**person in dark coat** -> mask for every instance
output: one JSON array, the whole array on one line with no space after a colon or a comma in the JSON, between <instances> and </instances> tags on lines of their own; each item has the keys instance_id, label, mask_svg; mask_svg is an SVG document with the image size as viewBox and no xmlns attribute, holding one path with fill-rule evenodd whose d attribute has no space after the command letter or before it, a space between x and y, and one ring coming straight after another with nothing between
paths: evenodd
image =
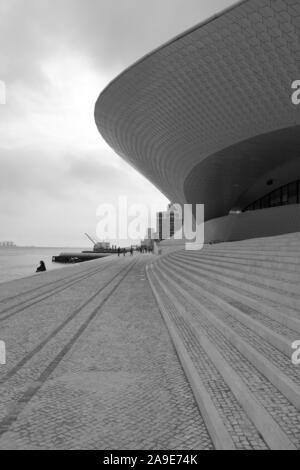
<instances>
[{"instance_id":1,"label":"person in dark coat","mask_svg":"<svg viewBox=\"0 0 300 470\"><path fill-rule=\"evenodd\" d=\"M120 256L121 250L119 246L117 251L118 253L118 258Z\"/></svg>"},{"instance_id":2,"label":"person in dark coat","mask_svg":"<svg viewBox=\"0 0 300 470\"><path fill-rule=\"evenodd\" d=\"M44 272L46 271L46 267L44 261L40 261L40 264L36 270L36 272Z\"/></svg>"}]
</instances>

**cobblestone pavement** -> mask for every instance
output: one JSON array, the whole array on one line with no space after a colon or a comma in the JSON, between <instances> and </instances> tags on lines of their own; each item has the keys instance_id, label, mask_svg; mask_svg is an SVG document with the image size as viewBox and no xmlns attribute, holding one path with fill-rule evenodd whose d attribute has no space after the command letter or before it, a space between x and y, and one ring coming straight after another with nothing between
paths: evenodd
<instances>
[{"instance_id":1,"label":"cobblestone pavement","mask_svg":"<svg viewBox=\"0 0 300 470\"><path fill-rule=\"evenodd\" d=\"M145 274L145 265L149 257L130 258L105 260L90 263L80 270L68 270L70 274L58 272L59 283L53 272L47 277L33 277L26 281L14 283L9 283L5 292L0 288L0 339L7 342L7 365L0 368L0 449L212 449L213 445L178 360ZM24 296L17 296L21 292L32 290ZM60 285L65 287L63 291L57 291ZM31 289L40 286L38 292ZM4 299L13 296L11 300Z\"/></svg>"},{"instance_id":2,"label":"cobblestone pavement","mask_svg":"<svg viewBox=\"0 0 300 470\"><path fill-rule=\"evenodd\" d=\"M266 378L263 374L259 373L253 365L241 354L233 348L229 341L226 339L218 329L214 327L209 319L202 315L200 311L195 311L194 307L186 303L186 309L195 318L199 328L206 333L207 336L219 350L226 361L239 375L252 393L256 396L257 402L263 405L264 409L268 411L269 413L281 428L289 437L296 447L299 447L300 437L300 428L299 413L296 407L291 404L287 398L282 395ZM192 290L185 286L187 294L193 295ZM299 373L295 367L295 378L299 377ZM209 304L209 311L214 312L213 308ZM247 339L249 340L251 333L248 332ZM169 270L169 276L174 271ZM180 279L178 276L177 280L180 285ZM202 296L200 301L204 303ZM177 293L174 288L174 295Z\"/></svg>"},{"instance_id":3,"label":"cobblestone pavement","mask_svg":"<svg viewBox=\"0 0 300 470\"><path fill-rule=\"evenodd\" d=\"M298 307L300 299L296 286L299 281L299 262L291 269L290 259L299 261L297 240L292 247L288 236L241 242L221 243L215 246L207 246L200 252L177 251L153 260L146 269L162 312L185 368L198 379L198 389L208 393L211 401L210 406L216 413L216 421L224 425L215 428L223 431L220 437L225 443L226 430L237 449L300 449L299 378L299 368L291 360L292 342L297 340L300 329ZM252 250L254 246L261 251L260 258L254 259ZM235 261L240 259L242 253L244 258L237 270ZM200 403L200 410L207 410L207 405ZM273 263L267 267L266 262ZM280 270L275 269L278 263ZM228 442L226 448L232 445Z\"/></svg>"}]
</instances>

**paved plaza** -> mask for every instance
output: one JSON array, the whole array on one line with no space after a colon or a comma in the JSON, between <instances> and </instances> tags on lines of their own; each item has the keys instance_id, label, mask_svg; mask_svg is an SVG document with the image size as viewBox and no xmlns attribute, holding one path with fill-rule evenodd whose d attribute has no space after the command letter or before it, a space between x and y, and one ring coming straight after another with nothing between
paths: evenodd
<instances>
[{"instance_id":1,"label":"paved plaza","mask_svg":"<svg viewBox=\"0 0 300 470\"><path fill-rule=\"evenodd\" d=\"M135 256L131 258L112 257L4 284L0 288L0 306L1 340L6 342L7 364L0 367L0 449L212 449L213 445L173 346L145 273L145 266L151 256Z\"/></svg>"},{"instance_id":2,"label":"paved plaza","mask_svg":"<svg viewBox=\"0 0 300 470\"><path fill-rule=\"evenodd\" d=\"M178 251L160 256L146 255L114 256L0 285L0 340L6 343L7 363L0 367L0 449L187 450L235 449L239 450L300 449L300 368L292 362L292 345L300 336L299 304L299 233L278 237L211 246L207 245L200 252Z\"/></svg>"}]
</instances>

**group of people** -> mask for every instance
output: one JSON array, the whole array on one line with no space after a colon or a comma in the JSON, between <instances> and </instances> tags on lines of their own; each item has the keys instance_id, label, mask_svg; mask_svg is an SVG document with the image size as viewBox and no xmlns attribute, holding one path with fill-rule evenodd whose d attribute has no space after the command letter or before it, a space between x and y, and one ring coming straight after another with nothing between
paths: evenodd
<instances>
[{"instance_id":1,"label":"group of people","mask_svg":"<svg viewBox=\"0 0 300 470\"><path fill-rule=\"evenodd\" d=\"M123 256L126 256L127 251L126 248L121 249L119 246L117 250L118 256L118 258L121 254L122 252ZM130 256L133 256L133 248L131 247L129 251L130 252Z\"/></svg>"},{"instance_id":2,"label":"group of people","mask_svg":"<svg viewBox=\"0 0 300 470\"><path fill-rule=\"evenodd\" d=\"M141 253L145 253L145 254L149 253L149 254L153 252L153 248L149 246L141 246L139 249L139 250Z\"/></svg>"},{"instance_id":3,"label":"group of people","mask_svg":"<svg viewBox=\"0 0 300 470\"><path fill-rule=\"evenodd\" d=\"M124 257L125 255L126 257L126 253L129 252L131 257L132 255L133 257L134 250L132 246L128 251L126 248L120 248L119 246L117 250L118 256L121 256L122 253ZM146 254L149 253L149 254L153 252L153 248L152 247L142 246L141 247L137 247L136 250L137 251L143 254L146 253Z\"/></svg>"}]
</instances>

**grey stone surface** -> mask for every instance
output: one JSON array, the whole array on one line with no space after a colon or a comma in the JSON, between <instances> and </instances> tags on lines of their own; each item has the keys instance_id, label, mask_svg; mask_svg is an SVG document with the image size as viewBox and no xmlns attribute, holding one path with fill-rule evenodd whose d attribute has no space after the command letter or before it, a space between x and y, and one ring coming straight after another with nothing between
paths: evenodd
<instances>
[{"instance_id":1,"label":"grey stone surface","mask_svg":"<svg viewBox=\"0 0 300 470\"><path fill-rule=\"evenodd\" d=\"M154 277L153 282L157 289L159 289L164 304L168 309L170 318L174 323L189 354L190 358L199 374L207 391L225 426L234 443L236 449L241 450L251 450L255 449L259 450L266 449L267 446L251 422L220 373L209 358L206 351L200 345L195 335L193 327L185 319L181 312L176 309L173 303L173 299L177 296L174 292L169 296L163 293L158 281Z\"/></svg>"},{"instance_id":2,"label":"grey stone surface","mask_svg":"<svg viewBox=\"0 0 300 470\"><path fill-rule=\"evenodd\" d=\"M133 261L129 258L105 260L105 270L94 271L103 261L94 262L84 268L89 277L46 299L38 296L36 305L27 308L28 298L37 292L25 294L22 311L1 322L1 309L4 304L14 312L15 300L0 303L1 336L8 342L8 364L0 369L0 449L212 449L212 443L194 400L191 390L180 365L144 272L145 264L150 258L146 256ZM48 278L35 277L8 285L8 290L0 292L2 300L8 295L19 294L43 283L43 290L47 290L47 279L56 280L52 272ZM61 282L67 282L66 275L59 272L58 290ZM72 315L72 320L61 326ZM105 288L106 282L114 278ZM23 299L20 294L18 304Z\"/></svg>"},{"instance_id":3,"label":"grey stone surface","mask_svg":"<svg viewBox=\"0 0 300 470\"><path fill-rule=\"evenodd\" d=\"M299 366L292 364L292 342L299 338L299 333L285 326L291 310L295 318L299 318L299 313L294 307L294 300L299 294L295 291L291 297L280 289L276 292L283 297L277 303L277 309L281 311L281 317L276 316L276 321L266 307L275 304L270 300L273 287L259 282L262 271L271 279L279 279L272 270L264 265L267 255L273 263L277 263L290 273L290 277L286 280L286 284L296 285L300 278L297 270L289 271L289 256L284 257L285 247L290 254L290 241L296 243L300 234L212 246L195 253L183 252L173 253L160 258L153 263L152 271L157 280L157 289L163 291L163 304L167 306L182 339L189 350L190 358L194 365L200 368L203 377L207 374L212 374L219 384L219 376L222 376L224 390L228 387L233 394L229 406L239 426L243 421L234 399L238 401L242 409L248 416L263 432L264 441L273 448L300 448L300 425L299 396L300 373ZM234 427L231 431L238 448L252 444L254 449L261 444L250 433L244 427L244 438L240 443L237 437L241 431ZM222 261L239 260L239 265L243 267L240 284L234 270L222 270ZM290 350L282 351L277 340L273 333L279 334L290 346ZM248 278L247 268L248 262L257 277L255 282ZM258 257L255 266L251 257L252 249L254 253L261 252L261 262ZM249 308L249 296L256 300L255 308ZM231 418L223 416L223 421L226 426L230 426ZM219 398L219 409L222 416L222 398ZM232 285L231 290L224 290L223 285ZM206 353L207 357L205 372L203 361ZM216 401L216 396L211 388L211 396ZM255 285L259 286L257 296L254 290ZM210 269L210 259L214 265ZM269 421L270 429L265 429ZM240 260L238 253L243 253Z\"/></svg>"}]
</instances>

